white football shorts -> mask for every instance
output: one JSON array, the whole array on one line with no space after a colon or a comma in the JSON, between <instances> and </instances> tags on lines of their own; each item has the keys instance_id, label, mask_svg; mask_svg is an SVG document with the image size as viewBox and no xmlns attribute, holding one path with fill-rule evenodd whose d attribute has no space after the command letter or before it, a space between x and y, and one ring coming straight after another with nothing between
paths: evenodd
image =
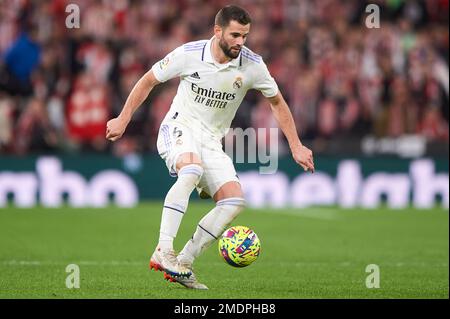
<instances>
[{"instance_id":1,"label":"white football shorts","mask_svg":"<svg viewBox=\"0 0 450 319\"><path fill-rule=\"evenodd\" d=\"M165 162L171 176L177 176L176 169L176 164L179 156L184 153L191 152L197 154L201 159L204 172L197 186L198 193L204 192L213 197L215 193L219 190L221 186L228 182L233 181L239 182L232 160L222 149L222 144L217 141L199 136L198 131L194 133L193 129L184 124L171 120L164 120L160 127L157 140L157 149L160 156Z\"/></svg>"}]
</instances>

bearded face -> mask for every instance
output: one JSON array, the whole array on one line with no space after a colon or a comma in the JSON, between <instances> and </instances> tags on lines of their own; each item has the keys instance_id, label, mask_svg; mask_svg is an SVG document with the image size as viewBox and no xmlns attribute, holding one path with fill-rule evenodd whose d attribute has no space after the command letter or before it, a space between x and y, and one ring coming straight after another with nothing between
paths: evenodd
<instances>
[{"instance_id":1,"label":"bearded face","mask_svg":"<svg viewBox=\"0 0 450 319\"><path fill-rule=\"evenodd\" d=\"M231 59L234 59L238 57L241 50L242 46L238 45L234 45L227 43L227 42L223 36L222 36L219 41L219 45L225 55L226 56Z\"/></svg>"},{"instance_id":2,"label":"bearded face","mask_svg":"<svg viewBox=\"0 0 450 319\"><path fill-rule=\"evenodd\" d=\"M219 40L219 46L223 52L225 56L231 59L234 59L238 57L243 45L246 41L247 36L250 28L250 24L243 25L236 21L232 20L227 27L221 28L217 31L216 36Z\"/></svg>"}]
</instances>

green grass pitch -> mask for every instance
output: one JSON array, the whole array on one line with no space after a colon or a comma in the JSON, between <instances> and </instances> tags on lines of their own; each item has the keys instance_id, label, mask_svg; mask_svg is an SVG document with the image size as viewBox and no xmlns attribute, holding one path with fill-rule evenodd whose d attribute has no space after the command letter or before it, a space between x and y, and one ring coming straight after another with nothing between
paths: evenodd
<instances>
[{"instance_id":1,"label":"green grass pitch","mask_svg":"<svg viewBox=\"0 0 450 319\"><path fill-rule=\"evenodd\" d=\"M234 268L226 264L219 255L216 242L196 261L195 270L199 279L210 287L209 291L194 291L164 280L162 273L148 270L148 260L157 242L162 202L144 203L133 209L108 208L104 209L41 208L31 209L4 208L0 210L0 298L237 298L295 298L449 298L449 212L443 209L425 210L392 210L384 209L374 210L327 208L245 210L232 225L245 225L253 228L260 238L262 246L260 258L247 268ZM174 245L178 252L191 236L196 224L206 211L213 207L211 202L191 202ZM73 263L80 266L81 287L77 289L66 289L66 266ZM366 284L366 267L369 263L378 265L380 272L380 288L367 289Z\"/></svg>"}]
</instances>

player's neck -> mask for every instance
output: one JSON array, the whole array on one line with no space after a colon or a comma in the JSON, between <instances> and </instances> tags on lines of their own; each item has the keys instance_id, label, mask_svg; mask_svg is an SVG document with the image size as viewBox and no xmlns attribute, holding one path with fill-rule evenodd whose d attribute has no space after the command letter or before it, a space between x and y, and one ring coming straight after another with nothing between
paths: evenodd
<instances>
[{"instance_id":1,"label":"player's neck","mask_svg":"<svg viewBox=\"0 0 450 319\"><path fill-rule=\"evenodd\" d=\"M224 64L230 62L231 60L231 58L227 57L219 46L218 40L214 38L214 39L212 42L211 51L213 59L220 64Z\"/></svg>"}]
</instances>

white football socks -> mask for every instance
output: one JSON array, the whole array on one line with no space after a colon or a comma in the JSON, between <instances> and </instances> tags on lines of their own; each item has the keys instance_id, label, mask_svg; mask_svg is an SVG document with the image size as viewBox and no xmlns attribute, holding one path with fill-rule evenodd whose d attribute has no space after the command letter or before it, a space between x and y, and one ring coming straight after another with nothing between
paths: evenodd
<instances>
[{"instance_id":1,"label":"white football socks","mask_svg":"<svg viewBox=\"0 0 450 319\"><path fill-rule=\"evenodd\" d=\"M173 241L176 236L184 214L187 209L190 196L192 192L200 180L203 173L203 169L200 165L194 164L183 166L179 171L177 180L168 192L165 198L161 221L159 242L158 246L163 250L173 249Z\"/></svg>"},{"instance_id":2,"label":"white football socks","mask_svg":"<svg viewBox=\"0 0 450 319\"><path fill-rule=\"evenodd\" d=\"M179 261L192 264L195 258L196 258L217 239L218 239L240 212L241 212L245 205L245 200L242 198L234 197L224 199L217 202L215 207L206 215L201 219L193 236L186 244L178 257Z\"/></svg>"}]
</instances>

